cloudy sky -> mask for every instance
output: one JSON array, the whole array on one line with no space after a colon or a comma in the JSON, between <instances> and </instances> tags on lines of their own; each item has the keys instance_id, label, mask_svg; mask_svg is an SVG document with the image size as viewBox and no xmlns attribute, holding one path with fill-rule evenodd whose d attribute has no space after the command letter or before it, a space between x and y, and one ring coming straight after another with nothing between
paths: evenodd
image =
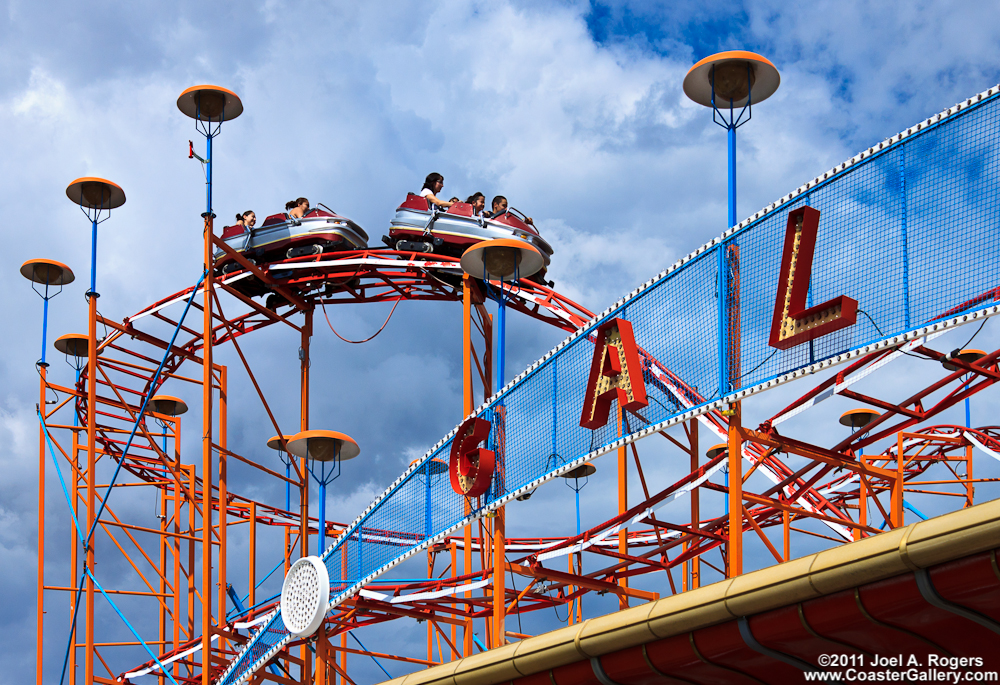
<instances>
[{"instance_id":1,"label":"cloudy sky","mask_svg":"<svg viewBox=\"0 0 1000 685\"><path fill-rule=\"evenodd\" d=\"M995 5L951 2L811 3L755 2L483 2L452 0L437 3L245 2L130 3L8 0L0 28L0 198L4 211L0 319L6 322L5 353L0 359L0 629L0 682L26 682L34 672L34 612L37 463L36 378L42 305L16 270L27 258L46 257L70 264L79 279L52 303L50 337L84 330L90 227L63 192L71 179L95 174L122 185L129 201L101 227L98 286L101 313L118 320L194 282L200 273L202 173L186 152L195 127L174 106L178 93L196 83L215 83L237 91L246 106L244 116L226 125L216 143L215 212L223 219L250 208L262 218L300 194L324 203L363 225L377 244L397 204L433 170L446 175L445 194L502 193L534 219L556 250L551 270L557 289L595 312L726 228L726 138L705 109L685 99L680 85L690 64L718 50L749 49L767 56L782 72L781 88L739 133L739 215L741 219L866 147L999 81L1000 32ZM331 502L334 518L349 520L380 490L460 419L460 310L452 304L402 303L381 337L363 347L343 344L316 320L312 425L347 431L360 441L366 462L347 465ZM291 424L296 416L297 340L287 332L270 330L244 343L281 421ZM551 348L564 334L515 317L510 326L508 369L516 372ZM65 507L55 481L47 485L52 549L46 568L53 584L67 585ZM553 518L523 517L515 534L571 532L571 493L560 487L536 506ZM231 445L257 455L271 428L262 429L259 409L248 399L233 412ZM383 323L388 307L331 310L331 319L345 337L367 337ZM58 597L48 612L46 679L57 679L68 616ZM763 419L788 399L789 390L756 400L746 411ZM987 392L974 406L973 424L992 423L997 397ZM281 493L262 491L247 474L233 474L243 491L274 499ZM150 636L156 633L152 617L130 616ZM253 392L246 380L233 373L234 394ZM964 343L969 331L958 331L940 349ZM54 358L53 373L67 383L70 371ZM989 323L976 344L996 343ZM558 520L559 531L538 528L536 520ZM912 379L903 366L890 377L904 384ZM605 518L594 491L593 522ZM237 357L223 350L222 361L236 366Z\"/></svg>"}]
</instances>

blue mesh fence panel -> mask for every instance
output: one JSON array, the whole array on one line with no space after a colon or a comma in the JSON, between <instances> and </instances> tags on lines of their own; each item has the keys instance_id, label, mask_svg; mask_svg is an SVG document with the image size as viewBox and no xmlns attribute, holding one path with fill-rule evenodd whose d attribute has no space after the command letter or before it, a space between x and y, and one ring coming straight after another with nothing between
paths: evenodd
<instances>
[{"instance_id":1,"label":"blue mesh fence panel","mask_svg":"<svg viewBox=\"0 0 1000 685\"><path fill-rule=\"evenodd\" d=\"M650 403L628 420L627 432L662 425L686 413L815 363L921 328L934 320L995 305L1000 287L1000 139L1000 103L994 88L987 96L925 123L916 132L868 151L865 156L804 188L688 258L612 308L528 370L476 413L492 423L488 447L497 453L498 467L491 490L466 513L467 501L452 489L447 474L431 474L429 459L449 460L451 435L402 476L323 554L332 582L332 601L335 605L395 563L448 534L516 492L611 449L621 437L615 420L594 431L579 426L593 352L593 333L599 324L614 316L632 322ZM805 204L821 212L808 299L810 307L843 295L859 301L857 324L784 351L769 347L769 339L788 213ZM231 685L262 665L268 650L288 639L279 613L254 638L221 682Z\"/></svg>"}]
</instances>

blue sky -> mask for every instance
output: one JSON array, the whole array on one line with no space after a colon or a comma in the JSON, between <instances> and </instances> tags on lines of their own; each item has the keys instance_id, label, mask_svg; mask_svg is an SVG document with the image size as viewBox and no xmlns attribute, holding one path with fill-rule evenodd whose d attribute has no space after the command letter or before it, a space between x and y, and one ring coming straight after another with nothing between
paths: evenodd
<instances>
[{"instance_id":1,"label":"blue sky","mask_svg":"<svg viewBox=\"0 0 1000 685\"><path fill-rule=\"evenodd\" d=\"M52 303L51 337L83 330L89 235L87 223L63 193L76 176L101 175L122 184L129 202L101 227L98 286L102 312L118 320L194 282L200 272L202 185L200 171L185 153L196 132L173 104L181 90L196 83L216 83L239 92L247 109L216 141L216 213L223 219L247 208L265 216L300 194L325 203L362 224L377 243L398 203L432 170L446 175L446 194L503 193L534 219L556 250L551 273L560 291L596 312L726 228L725 134L680 89L692 63L718 50L749 49L769 57L783 74L780 89L739 133L739 215L741 219L860 150L1000 81L1000 27L982 6L953 2L814 3L582 2L299 3L283 2L67 2L7 2L0 24L0 198L4 211L0 314L9 326L0 363L0 576L2 580L0 682L24 682L33 674L37 375L40 304L16 270L24 260L44 256L70 264L79 279ZM351 519L373 496L460 420L459 311L452 305L403 303L381 337L362 347L342 344L316 321L313 424L349 432L362 444L365 468L346 468L330 508L339 520ZM296 341L270 330L246 341L273 404L283 408L295 402ZM515 373L552 347L564 335L516 317L511 320L508 369ZM388 307L344 307L330 314L340 333L365 338L383 322ZM233 445L249 455L261 451L260 411L248 400L232 417ZM571 494L560 487L536 502L533 519L570 523ZM46 676L53 675L67 620L60 602L52 600ZM48 574L63 585L68 528L53 525ZM747 410L765 417L790 397L773 392ZM601 490L587 491L593 522L607 517ZM49 517L62 517L57 483L49 483ZM985 424L996 393L975 406ZM524 520L520 532L541 534L536 523ZM987 323L982 344L997 340ZM904 368L892 380L906 384Z\"/></svg>"}]
</instances>

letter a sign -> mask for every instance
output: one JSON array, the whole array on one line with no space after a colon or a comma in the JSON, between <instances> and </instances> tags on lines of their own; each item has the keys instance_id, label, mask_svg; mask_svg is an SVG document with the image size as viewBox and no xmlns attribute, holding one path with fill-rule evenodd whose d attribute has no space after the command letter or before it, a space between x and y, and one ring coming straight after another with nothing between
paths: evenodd
<instances>
[{"instance_id":1,"label":"letter a sign","mask_svg":"<svg viewBox=\"0 0 1000 685\"><path fill-rule=\"evenodd\" d=\"M613 400L617 398L622 409L632 410L647 406L648 402L639 356L630 322L619 318L615 318L601 325L595 333L596 340L590 375L585 398L580 425L586 428L595 429L606 425Z\"/></svg>"},{"instance_id":2,"label":"letter a sign","mask_svg":"<svg viewBox=\"0 0 1000 685\"><path fill-rule=\"evenodd\" d=\"M844 295L807 309L806 305L811 276L813 257L817 237L820 212L812 207L802 207L789 213L769 343L773 347L784 350L855 324L857 317L857 301Z\"/></svg>"}]
</instances>

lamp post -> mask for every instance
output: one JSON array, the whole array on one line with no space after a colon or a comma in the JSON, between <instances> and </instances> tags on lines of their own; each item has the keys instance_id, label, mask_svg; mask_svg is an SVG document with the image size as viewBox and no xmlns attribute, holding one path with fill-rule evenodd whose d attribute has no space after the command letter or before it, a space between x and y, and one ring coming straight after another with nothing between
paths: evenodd
<instances>
[{"instance_id":1,"label":"lamp post","mask_svg":"<svg viewBox=\"0 0 1000 685\"><path fill-rule=\"evenodd\" d=\"M498 302L498 332L499 350L497 358L497 387L502 388L505 383L505 316L507 292L514 282L535 274L544 267L544 259L537 249L523 241L512 239L494 239L475 244L465 251L461 259L461 266L465 272L474 278L484 281L487 291ZM490 281L498 282L498 290L494 292Z\"/></svg>"},{"instance_id":2,"label":"lamp post","mask_svg":"<svg viewBox=\"0 0 1000 685\"><path fill-rule=\"evenodd\" d=\"M417 480L424 482L425 488L425 535L428 540L433 534L432 520L433 522L432 501L432 485L439 480L444 474L448 472L448 465L444 460L437 458L432 458L427 460L415 475ZM411 467L416 464L419 460L415 460L410 463Z\"/></svg>"},{"instance_id":3,"label":"lamp post","mask_svg":"<svg viewBox=\"0 0 1000 685\"><path fill-rule=\"evenodd\" d=\"M727 130L728 148L728 228L737 225L736 164L736 129L749 121L752 114L752 105L764 101L776 91L780 83L780 77L777 69L769 60L752 52L742 51L726 51L707 57L694 65L687 74L683 83L684 92L692 101L713 109L713 122Z\"/></svg>"},{"instance_id":4,"label":"lamp post","mask_svg":"<svg viewBox=\"0 0 1000 685\"><path fill-rule=\"evenodd\" d=\"M175 418L188 412L188 405L181 399L176 397L165 395L156 395L149 399L147 403L147 412ZM165 455L167 447L167 430L166 423L154 415L154 419L163 430L163 436L162 448Z\"/></svg>"},{"instance_id":5,"label":"lamp post","mask_svg":"<svg viewBox=\"0 0 1000 685\"><path fill-rule=\"evenodd\" d=\"M288 441L294 436L288 435L274 436L268 439L267 446L279 453L279 458L285 466L286 472L286 488L285 511L290 512L291 457L287 455L286 447Z\"/></svg>"},{"instance_id":6,"label":"lamp post","mask_svg":"<svg viewBox=\"0 0 1000 685\"><path fill-rule=\"evenodd\" d=\"M212 536L211 513L212 481L213 433L212 411L214 383L212 337L213 323L214 263L213 224L214 214L212 209L213 139L220 133L223 122L234 119L243 112L241 99L231 91L214 85L200 85L185 89L177 99L178 109L185 115L195 120L196 128L206 139L206 156L197 158L204 164L206 184L206 209L203 214L204 264L203 342L202 347L203 367L202 394L203 424L202 432L203 492L201 505L204 517L202 527L202 582L203 604L201 623L202 685L210 685L211 678L210 667L212 605L210 589L212 585ZM224 521L226 503L222 502L219 518ZM220 621L225 612L223 606L219 606ZM195 157L192 146L191 157Z\"/></svg>"},{"instance_id":7,"label":"lamp post","mask_svg":"<svg viewBox=\"0 0 1000 685\"><path fill-rule=\"evenodd\" d=\"M575 492L576 516L576 534L580 536L581 532L580 492L586 485L589 481L589 476L596 472L596 467L589 463L585 463L561 475L566 480L566 484ZM579 483L582 478L584 483Z\"/></svg>"},{"instance_id":8,"label":"lamp post","mask_svg":"<svg viewBox=\"0 0 1000 685\"><path fill-rule=\"evenodd\" d=\"M461 265L465 273L484 282L487 293L498 302L498 323L497 388L503 388L505 380L506 299L515 282L535 274L544 267L544 259L539 251L524 241L512 239L494 239L475 244L465 251L461 259ZM505 620L506 612L504 584L505 572L505 507L500 507L494 512L492 528L494 568L492 646L505 644ZM493 493L496 498L505 492L505 459L504 452L505 410L502 399L496 408L498 433L494 437L497 446ZM491 281L498 282L498 291L492 290ZM467 563L471 560L468 544L466 550ZM467 527L466 542L470 539ZM471 649L471 643L467 642L467 649Z\"/></svg>"},{"instance_id":9,"label":"lamp post","mask_svg":"<svg viewBox=\"0 0 1000 685\"><path fill-rule=\"evenodd\" d=\"M322 556L325 549L326 500L327 486L341 475L341 462L352 459L360 455L360 448L354 440L345 434L327 430L307 430L294 435L286 442L289 454L305 459L308 471L319 486L319 522L317 556Z\"/></svg>"},{"instance_id":10,"label":"lamp post","mask_svg":"<svg viewBox=\"0 0 1000 685\"><path fill-rule=\"evenodd\" d=\"M110 217L110 211L123 205L126 200L124 192L120 186L104 179L93 177L85 177L74 180L67 188L66 193L68 198L78 205L91 222L92 231L90 287L86 294L88 301L88 366L87 389L87 530L92 532L95 521L96 483L96 433L97 337L96 332L97 318L96 263L98 225ZM86 584L85 682L92 683L94 674L94 584L92 576L88 572ZM85 555L85 568L92 572L94 565L94 549L89 538Z\"/></svg>"},{"instance_id":11,"label":"lamp post","mask_svg":"<svg viewBox=\"0 0 1000 685\"><path fill-rule=\"evenodd\" d=\"M960 368L949 360L953 359L958 359L968 364L972 364L985 356L985 351L977 349L964 349L960 350L956 350L949 354L945 361L942 362L942 366L948 371L953 372ZM964 401L965 409L965 428L971 428L971 409L970 398L966 397ZM972 379L972 374L967 374L963 379L965 382L963 387L967 389Z\"/></svg>"},{"instance_id":12,"label":"lamp post","mask_svg":"<svg viewBox=\"0 0 1000 685\"><path fill-rule=\"evenodd\" d=\"M43 299L42 351L40 360L36 364L39 372L40 382L39 411L44 421L46 402L47 364L46 359L48 308L49 300L62 291L62 286L74 280L73 272L68 266L56 261L44 259L33 259L25 262L20 269L20 273L32 283L32 289ZM41 685L43 653L42 648L44 603L44 570L43 566L44 550L44 499L45 469L45 442L44 429L40 425L39 444L38 537L37 596L37 605L36 666L38 683ZM58 286L58 290L51 292L53 286Z\"/></svg>"},{"instance_id":13,"label":"lamp post","mask_svg":"<svg viewBox=\"0 0 1000 685\"><path fill-rule=\"evenodd\" d=\"M43 259L33 259L25 262L20 269L20 273L32 283L32 289L43 299L42 353L38 365L43 371L48 365L46 360L48 307L50 300L61 292L63 286L73 282L75 277L71 269L64 264L53 260ZM52 292L52 287L59 287L56 291ZM41 291L35 286L41 286Z\"/></svg>"},{"instance_id":14,"label":"lamp post","mask_svg":"<svg viewBox=\"0 0 1000 685\"><path fill-rule=\"evenodd\" d=\"M182 399L167 395L157 395L150 398L146 405L147 413L154 414L153 418L162 430L162 449L165 461L169 459L167 452L167 423L161 419L158 415L175 418L184 414L188 411L188 406ZM166 516L165 510L160 506L160 489L157 484L156 497L154 504L154 513L157 519L165 520ZM176 448L178 436L175 434L175 452L179 453Z\"/></svg>"},{"instance_id":15,"label":"lamp post","mask_svg":"<svg viewBox=\"0 0 1000 685\"><path fill-rule=\"evenodd\" d=\"M89 352L89 336L82 334L66 334L56 339L53 344L57 351L63 354L67 363L75 371L74 391L78 393L81 372L88 360ZM77 571L78 548L74 537L70 551L71 578L73 582L72 590L70 594L70 606L71 624L69 640L71 646L75 642L76 620L76 610L78 598L76 580L78 578ZM74 468L74 472L71 489L72 514L75 518L78 514L78 494L79 482L78 469ZM64 672L75 673L76 649L70 646L64 664ZM78 435L75 429L72 433L71 455L74 466L77 467L78 449ZM76 403L73 405L73 428L79 427L79 421ZM40 546L39 553L41 559L42 551ZM42 521L41 515L39 519L40 525Z\"/></svg>"},{"instance_id":16,"label":"lamp post","mask_svg":"<svg viewBox=\"0 0 1000 685\"><path fill-rule=\"evenodd\" d=\"M860 408L844 412L837 421L842 425L851 429L852 433L867 426L880 416L880 412L867 408ZM861 524L867 524L867 508L868 490L863 477L859 477L858 503L859 519ZM854 540L861 540L861 528L854 528L853 533ZM863 448L859 448L857 455L859 461L863 456ZM896 456L901 465L904 458L902 454Z\"/></svg>"}]
</instances>

